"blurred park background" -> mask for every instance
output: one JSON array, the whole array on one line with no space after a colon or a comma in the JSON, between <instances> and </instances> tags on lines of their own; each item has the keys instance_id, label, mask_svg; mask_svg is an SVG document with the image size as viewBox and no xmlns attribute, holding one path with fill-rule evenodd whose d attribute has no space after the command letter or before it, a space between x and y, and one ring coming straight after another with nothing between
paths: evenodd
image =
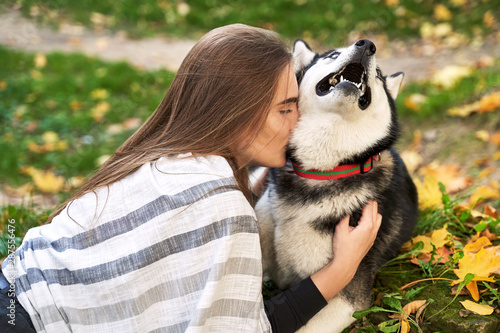
<instances>
[{"instance_id":1,"label":"blurred park background","mask_svg":"<svg viewBox=\"0 0 500 333\"><path fill-rule=\"evenodd\" d=\"M0 255L7 256L7 222L16 220L15 236L17 246L28 228L42 224L57 204L69 196L158 106L185 54L197 39L212 28L231 23L243 23L277 31L292 45L296 38L304 39L316 51L321 52L333 47L349 45L361 38L371 39L377 46L377 58L384 74L405 71L405 81L397 101L403 133L398 147L419 188L421 216L416 235L446 227L451 236L466 244L479 234L488 231L493 242L497 241L500 198L500 0L361 0L343 1L309 0L223 0L142 0L80 0L4 0L0 6L0 228ZM491 292L486 300L497 307L500 302L498 295Z\"/></svg>"}]
</instances>

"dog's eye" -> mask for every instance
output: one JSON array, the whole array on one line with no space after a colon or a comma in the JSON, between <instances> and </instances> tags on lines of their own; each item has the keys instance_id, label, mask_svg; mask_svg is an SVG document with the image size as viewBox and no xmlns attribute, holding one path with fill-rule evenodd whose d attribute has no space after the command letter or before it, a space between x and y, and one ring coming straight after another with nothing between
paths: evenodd
<instances>
[{"instance_id":1,"label":"dog's eye","mask_svg":"<svg viewBox=\"0 0 500 333\"><path fill-rule=\"evenodd\" d=\"M331 54L330 57L331 58L335 60L336 59L337 59L340 54L339 52L335 52Z\"/></svg>"}]
</instances>

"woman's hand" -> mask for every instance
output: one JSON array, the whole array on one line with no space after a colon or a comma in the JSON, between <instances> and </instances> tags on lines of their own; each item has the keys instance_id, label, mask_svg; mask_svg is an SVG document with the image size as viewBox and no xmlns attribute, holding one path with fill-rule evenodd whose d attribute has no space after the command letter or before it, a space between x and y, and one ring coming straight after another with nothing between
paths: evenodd
<instances>
[{"instance_id":1,"label":"woman's hand","mask_svg":"<svg viewBox=\"0 0 500 333\"><path fill-rule=\"evenodd\" d=\"M349 216L342 219L336 227L335 234L333 238L333 245L334 259L320 271L312 275L311 278L322 294L327 301L331 299L351 281L359 265L374 243L376 236L381 224L382 217L378 212L378 205L375 201L371 201L364 207L360 221L356 227L349 227Z\"/></svg>"}]
</instances>

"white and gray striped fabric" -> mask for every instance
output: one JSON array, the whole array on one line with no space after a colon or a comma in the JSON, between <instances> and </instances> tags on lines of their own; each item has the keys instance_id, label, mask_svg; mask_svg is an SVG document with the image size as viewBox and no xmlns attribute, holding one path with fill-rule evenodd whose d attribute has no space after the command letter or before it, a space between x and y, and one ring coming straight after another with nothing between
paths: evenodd
<instances>
[{"instance_id":1,"label":"white and gray striped fabric","mask_svg":"<svg viewBox=\"0 0 500 333\"><path fill-rule=\"evenodd\" d=\"M6 277L16 276L16 293L20 302L30 315L38 332L270 332L270 325L265 313L261 292L262 272L261 255L257 225L253 209L236 187L231 168L225 159L218 156L181 158L190 155L164 158L143 166L133 174L107 188L102 188L75 201L55 218L51 224L31 229L26 235L21 246L17 251L14 267L4 264L3 270Z\"/></svg>"}]
</instances>

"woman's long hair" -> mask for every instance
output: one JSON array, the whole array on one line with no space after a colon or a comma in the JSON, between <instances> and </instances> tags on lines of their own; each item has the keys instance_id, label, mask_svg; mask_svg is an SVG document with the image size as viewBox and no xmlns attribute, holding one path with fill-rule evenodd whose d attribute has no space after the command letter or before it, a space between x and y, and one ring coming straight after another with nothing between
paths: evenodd
<instances>
[{"instance_id":1,"label":"woman's long hair","mask_svg":"<svg viewBox=\"0 0 500 333\"><path fill-rule=\"evenodd\" d=\"M161 103L149 118L107 161L101 168L49 217L49 222L57 215L73 200L104 186L108 186L134 172L144 164L170 154L192 153L196 156L218 155L227 159L233 170L237 184L250 202L251 194L248 183L248 173L246 168L237 165L234 150L235 144L251 143L257 132L265 123L281 75L291 63L292 57L288 46L272 31L236 24L213 29L199 40L185 58Z\"/></svg>"}]
</instances>

